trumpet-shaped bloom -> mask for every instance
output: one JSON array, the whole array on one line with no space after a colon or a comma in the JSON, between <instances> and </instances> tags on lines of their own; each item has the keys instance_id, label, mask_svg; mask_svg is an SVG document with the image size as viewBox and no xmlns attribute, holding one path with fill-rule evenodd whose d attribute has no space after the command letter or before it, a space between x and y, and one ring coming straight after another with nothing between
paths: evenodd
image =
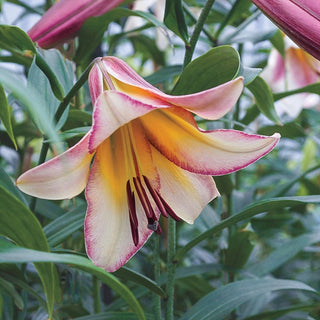
<instances>
[{"instance_id":1,"label":"trumpet-shaped bloom","mask_svg":"<svg viewBox=\"0 0 320 320\"><path fill-rule=\"evenodd\" d=\"M33 41L37 43L40 47L47 48L53 47L66 41L74 37L81 27L85 20L91 17L101 15L117 6L125 0L60 0L52 6L33 27L29 30L28 34Z\"/></svg>"},{"instance_id":2,"label":"trumpet-shaped bloom","mask_svg":"<svg viewBox=\"0 0 320 320\"><path fill-rule=\"evenodd\" d=\"M311 84L319 81L320 77L320 62L302 49L298 47L289 39L285 37L286 48L284 57L282 57L276 49L272 49L268 61L268 63L261 75L266 81L274 92L280 92L294 90ZM314 94L306 93L301 93L281 99L276 104L278 111L288 113L291 117L296 117L303 108L312 107L319 104L319 96Z\"/></svg>"},{"instance_id":3,"label":"trumpet-shaped bloom","mask_svg":"<svg viewBox=\"0 0 320 320\"><path fill-rule=\"evenodd\" d=\"M85 186L88 206L85 222L85 237L87 253L93 263L109 271L114 271L123 265L145 242L153 232L161 233L159 222L160 215L193 223L206 204L219 194L211 175L227 174L247 166L269 152L279 140L278 133L271 137L250 134L233 130L202 131L197 126L191 112L208 119L218 119L227 113L236 102L243 89L243 79L240 77L224 84L208 90L188 95L176 96L167 95L149 84L120 59L113 57L105 57L97 60L89 75L89 85L94 108L93 113L93 124L90 130L81 141L62 154L37 167L26 172L17 179L17 186L23 191L37 197L52 199L70 198L76 196Z\"/></svg>"},{"instance_id":4,"label":"trumpet-shaped bloom","mask_svg":"<svg viewBox=\"0 0 320 320\"><path fill-rule=\"evenodd\" d=\"M317 0L251 0L257 6L287 35L298 45L316 58L320 60L320 2Z\"/></svg>"}]
</instances>

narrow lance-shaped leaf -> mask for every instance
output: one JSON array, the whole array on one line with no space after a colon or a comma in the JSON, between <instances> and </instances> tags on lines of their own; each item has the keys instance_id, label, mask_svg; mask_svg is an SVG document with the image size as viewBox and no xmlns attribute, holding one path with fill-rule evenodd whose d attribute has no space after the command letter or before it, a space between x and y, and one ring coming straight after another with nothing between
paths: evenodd
<instances>
[{"instance_id":1,"label":"narrow lance-shaped leaf","mask_svg":"<svg viewBox=\"0 0 320 320\"><path fill-rule=\"evenodd\" d=\"M188 44L188 31L186 23L182 6L181 0L166 0L165 14L164 18L164 22L169 29L171 30L185 42L185 44Z\"/></svg>"},{"instance_id":2,"label":"narrow lance-shaped leaf","mask_svg":"<svg viewBox=\"0 0 320 320\"><path fill-rule=\"evenodd\" d=\"M220 223L203 233L199 236L192 240L183 247L178 250L175 260L179 261L187 252L195 246L202 241L226 228L231 226L241 221L252 217L257 214L271 210L288 207L292 207L298 205L312 203L320 203L320 196L298 196L296 197L289 197L273 198L259 201L250 205L243 210L238 213L224 220Z\"/></svg>"},{"instance_id":3,"label":"narrow lance-shaped leaf","mask_svg":"<svg viewBox=\"0 0 320 320\"><path fill-rule=\"evenodd\" d=\"M10 193L2 187L0 185L0 234L12 240L19 245L38 250L49 251L47 240L42 230L40 223L29 209L21 202ZM34 264L37 270L43 286L46 297L49 316L52 314L54 301L59 299L60 295L60 288L58 282L56 271L53 264Z\"/></svg>"},{"instance_id":4,"label":"narrow lance-shaped leaf","mask_svg":"<svg viewBox=\"0 0 320 320\"><path fill-rule=\"evenodd\" d=\"M259 295L261 295L280 290L303 290L311 292L316 292L313 288L301 282L297 281L278 279L251 279L249 280L243 280L231 283L219 288L205 296L189 309L179 320L220 320L225 319L226 316L239 306L245 302L255 298Z\"/></svg>"},{"instance_id":5,"label":"narrow lance-shaped leaf","mask_svg":"<svg viewBox=\"0 0 320 320\"><path fill-rule=\"evenodd\" d=\"M276 123L280 125L281 125L281 121L276 112L274 107L274 103L272 93L269 87L264 80L260 77L256 77L252 82L248 84L248 88L252 93L254 95L255 101L259 109L267 118Z\"/></svg>"},{"instance_id":6,"label":"narrow lance-shaped leaf","mask_svg":"<svg viewBox=\"0 0 320 320\"><path fill-rule=\"evenodd\" d=\"M0 263L16 263L39 262L51 262L67 264L89 273L95 276L105 283L122 297L129 305L139 318L141 320L145 320L144 313L139 303L130 290L113 275L96 266L88 259L82 256L74 254L62 254L52 253L34 250L18 247L0 239Z\"/></svg>"},{"instance_id":7,"label":"narrow lance-shaped leaf","mask_svg":"<svg viewBox=\"0 0 320 320\"><path fill-rule=\"evenodd\" d=\"M11 112L10 108L4 89L0 83L0 119L8 134L15 148L17 149L17 145L15 139L12 127L11 118Z\"/></svg>"}]
</instances>

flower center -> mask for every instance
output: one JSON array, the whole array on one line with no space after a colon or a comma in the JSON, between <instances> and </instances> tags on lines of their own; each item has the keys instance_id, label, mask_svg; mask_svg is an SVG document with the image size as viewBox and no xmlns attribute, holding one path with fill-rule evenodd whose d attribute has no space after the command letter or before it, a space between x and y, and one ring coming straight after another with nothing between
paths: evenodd
<instances>
[{"instance_id":1,"label":"flower center","mask_svg":"<svg viewBox=\"0 0 320 320\"><path fill-rule=\"evenodd\" d=\"M125 153L125 159L127 175L129 178L126 184L126 190L130 223L132 238L136 247L139 242L139 236L137 212L137 200L139 201L146 217L148 222L148 228L158 234L161 234L161 228L157 217L161 214L168 219L168 214L177 221L180 221L180 219L152 184L145 174L143 174L143 169L136 146L131 124L127 124L121 128L122 137Z\"/></svg>"}]
</instances>

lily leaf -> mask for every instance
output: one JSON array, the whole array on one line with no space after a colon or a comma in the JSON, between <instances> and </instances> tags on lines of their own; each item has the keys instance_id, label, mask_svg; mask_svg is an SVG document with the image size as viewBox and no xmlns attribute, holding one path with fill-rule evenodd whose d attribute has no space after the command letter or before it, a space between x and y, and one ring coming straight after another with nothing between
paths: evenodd
<instances>
[{"instance_id":1,"label":"lily leaf","mask_svg":"<svg viewBox=\"0 0 320 320\"><path fill-rule=\"evenodd\" d=\"M164 21L165 25L184 41L185 44L188 44L188 31L187 26L185 20L182 4L181 0L166 0L166 5L165 10Z\"/></svg>"},{"instance_id":2,"label":"lily leaf","mask_svg":"<svg viewBox=\"0 0 320 320\"><path fill-rule=\"evenodd\" d=\"M233 79L238 73L240 66L240 58L238 52L230 46L221 46L212 49L194 60L186 66L172 92L173 95L178 95L189 94L205 90L217 86ZM198 79L195 81L190 81L190 79Z\"/></svg>"},{"instance_id":3,"label":"lily leaf","mask_svg":"<svg viewBox=\"0 0 320 320\"><path fill-rule=\"evenodd\" d=\"M187 252L195 246L202 241L226 228L231 226L241 221L252 217L257 214L271 210L288 207L292 207L300 204L315 203L320 203L320 196L298 196L294 197L283 197L267 199L258 201L246 207L246 208L221 222L192 240L183 247L179 249L176 255L175 260L179 261Z\"/></svg>"},{"instance_id":4,"label":"lily leaf","mask_svg":"<svg viewBox=\"0 0 320 320\"><path fill-rule=\"evenodd\" d=\"M28 248L36 249L49 252L49 248L47 240L43 232L39 222L31 211L19 200L1 186L0 187L0 234L10 239L20 246L24 246ZM60 295L60 288L58 282L57 274L54 266L51 262L47 264L34 264L37 270L40 278L43 285L47 301L47 305L49 316L52 316L54 301L59 299Z\"/></svg>"},{"instance_id":5,"label":"lily leaf","mask_svg":"<svg viewBox=\"0 0 320 320\"><path fill-rule=\"evenodd\" d=\"M82 256L74 254L62 254L33 250L16 246L11 244L5 243L6 241L0 239L0 263L16 263L39 262L51 262L67 264L89 273L95 276L109 286L123 298L137 315L140 320L145 320L145 316L143 310L135 297L130 290L113 275L96 266L88 259Z\"/></svg>"},{"instance_id":6,"label":"lily leaf","mask_svg":"<svg viewBox=\"0 0 320 320\"><path fill-rule=\"evenodd\" d=\"M274 102L271 90L265 81L260 77L256 77L252 82L247 85L248 89L251 91L254 96L257 105L260 111L269 119L279 125L281 125L281 121L276 112L274 106Z\"/></svg>"},{"instance_id":7,"label":"lily leaf","mask_svg":"<svg viewBox=\"0 0 320 320\"><path fill-rule=\"evenodd\" d=\"M82 26L79 33L79 46L76 53L74 60L76 62L79 64L84 64L88 60L89 60L92 53L101 42L103 38L104 33L107 29L110 23L124 17L135 16L140 17L144 19L156 27L159 27L165 30L164 24L157 20L154 15L150 14L146 12L138 11L133 11L128 9L122 8L116 8L100 16L88 18Z\"/></svg>"},{"instance_id":8,"label":"lily leaf","mask_svg":"<svg viewBox=\"0 0 320 320\"><path fill-rule=\"evenodd\" d=\"M2 123L6 130L6 131L15 147L17 150L17 145L15 139L12 127L11 118L10 114L11 112L9 104L3 87L0 84L0 119Z\"/></svg>"},{"instance_id":9,"label":"lily leaf","mask_svg":"<svg viewBox=\"0 0 320 320\"><path fill-rule=\"evenodd\" d=\"M278 279L251 279L249 280L242 280L231 283L219 288L205 296L189 309L179 320L222 320L230 313L239 306L245 302L257 297L257 296L280 290L303 290L311 292L316 292L313 288L303 283L298 281Z\"/></svg>"},{"instance_id":10,"label":"lily leaf","mask_svg":"<svg viewBox=\"0 0 320 320\"><path fill-rule=\"evenodd\" d=\"M36 53L36 49L34 44L27 34L22 30L16 26L4 25L0 25L0 48L8 51L12 54L15 59L16 57L16 62L29 66L31 64L33 57Z\"/></svg>"}]
</instances>

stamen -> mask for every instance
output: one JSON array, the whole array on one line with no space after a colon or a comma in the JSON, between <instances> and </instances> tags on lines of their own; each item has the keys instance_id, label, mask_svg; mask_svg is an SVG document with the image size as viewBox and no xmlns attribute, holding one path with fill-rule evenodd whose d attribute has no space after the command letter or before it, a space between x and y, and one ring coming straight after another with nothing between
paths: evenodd
<instances>
[{"instance_id":1,"label":"stamen","mask_svg":"<svg viewBox=\"0 0 320 320\"><path fill-rule=\"evenodd\" d=\"M155 190L158 196L161 200L161 201L165 208L167 213L175 220L178 222L181 221L181 218L178 217L173 210L168 204L156 190Z\"/></svg>"},{"instance_id":2,"label":"stamen","mask_svg":"<svg viewBox=\"0 0 320 320\"><path fill-rule=\"evenodd\" d=\"M152 186L149 180L146 176L143 175L143 179L150 193L161 213L164 217L168 218L168 215L164 206L161 201L161 199L159 198L157 193Z\"/></svg>"},{"instance_id":3,"label":"stamen","mask_svg":"<svg viewBox=\"0 0 320 320\"><path fill-rule=\"evenodd\" d=\"M129 210L129 216L131 232L133 241L135 246L137 246L139 242L138 222L136 213L135 200L134 193L131 189L130 182L128 179L126 186L127 198Z\"/></svg>"},{"instance_id":4,"label":"stamen","mask_svg":"<svg viewBox=\"0 0 320 320\"><path fill-rule=\"evenodd\" d=\"M154 220L156 220L156 217L151 204L145 191L143 187L139 178L138 177L134 177L133 180L135 187L136 190L141 203L148 219L150 218Z\"/></svg>"}]
</instances>

